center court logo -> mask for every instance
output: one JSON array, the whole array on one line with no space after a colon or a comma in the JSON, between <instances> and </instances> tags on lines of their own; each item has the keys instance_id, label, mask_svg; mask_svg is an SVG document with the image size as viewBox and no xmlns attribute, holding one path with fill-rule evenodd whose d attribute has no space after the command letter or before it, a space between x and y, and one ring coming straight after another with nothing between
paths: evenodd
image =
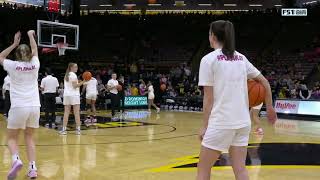
<instances>
[{"instance_id":1,"label":"center court logo","mask_svg":"<svg viewBox=\"0 0 320 180\"><path fill-rule=\"evenodd\" d=\"M317 152L320 152L320 144L300 143L263 143L259 144L251 144L248 146L248 150L246 162L246 166L249 168L262 168L266 167L279 168L320 168L320 157ZM161 172L192 171L196 171L199 160L199 155L190 155L192 156L181 157L183 158L174 159L175 163L170 164L160 167L147 170L149 172ZM228 153L223 153L213 167L215 170L219 170L232 169L231 164Z\"/></svg>"}]
</instances>

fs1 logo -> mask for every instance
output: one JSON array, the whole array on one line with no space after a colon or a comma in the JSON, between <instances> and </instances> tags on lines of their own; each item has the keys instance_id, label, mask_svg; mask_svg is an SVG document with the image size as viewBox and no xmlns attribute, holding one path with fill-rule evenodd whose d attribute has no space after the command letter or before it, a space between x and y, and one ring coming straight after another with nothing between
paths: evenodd
<instances>
[{"instance_id":1,"label":"fs1 logo","mask_svg":"<svg viewBox=\"0 0 320 180\"><path fill-rule=\"evenodd\" d=\"M281 9L281 12L282 16L307 16L307 9L305 8L296 8L294 9Z\"/></svg>"}]
</instances>

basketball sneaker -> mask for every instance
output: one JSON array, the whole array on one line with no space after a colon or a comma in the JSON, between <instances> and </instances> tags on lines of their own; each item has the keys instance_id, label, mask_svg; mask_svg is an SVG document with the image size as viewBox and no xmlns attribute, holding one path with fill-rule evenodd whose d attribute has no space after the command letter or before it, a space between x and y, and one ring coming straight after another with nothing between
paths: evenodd
<instances>
[{"instance_id":1,"label":"basketball sneaker","mask_svg":"<svg viewBox=\"0 0 320 180\"><path fill-rule=\"evenodd\" d=\"M57 127L55 123L52 123L51 128L54 129Z\"/></svg>"},{"instance_id":2,"label":"basketball sneaker","mask_svg":"<svg viewBox=\"0 0 320 180\"><path fill-rule=\"evenodd\" d=\"M85 119L84 123L91 123L91 117L89 116L87 116L86 121Z\"/></svg>"},{"instance_id":3,"label":"basketball sneaker","mask_svg":"<svg viewBox=\"0 0 320 180\"><path fill-rule=\"evenodd\" d=\"M81 135L81 130L77 129L75 132L76 135Z\"/></svg>"},{"instance_id":4,"label":"basketball sneaker","mask_svg":"<svg viewBox=\"0 0 320 180\"><path fill-rule=\"evenodd\" d=\"M67 135L67 131L66 130L62 130L58 132L60 133L58 134L63 135Z\"/></svg>"},{"instance_id":5,"label":"basketball sneaker","mask_svg":"<svg viewBox=\"0 0 320 180\"><path fill-rule=\"evenodd\" d=\"M27 175L30 179L36 179L37 177L37 170L32 169L30 170L29 171Z\"/></svg>"},{"instance_id":6,"label":"basketball sneaker","mask_svg":"<svg viewBox=\"0 0 320 180\"><path fill-rule=\"evenodd\" d=\"M7 178L8 180L12 180L16 178L18 173L21 169L23 165L22 161L19 159L14 161L11 169L8 174Z\"/></svg>"},{"instance_id":7,"label":"basketball sneaker","mask_svg":"<svg viewBox=\"0 0 320 180\"><path fill-rule=\"evenodd\" d=\"M97 121L96 116L93 116L91 120L92 123L97 123Z\"/></svg>"},{"instance_id":8,"label":"basketball sneaker","mask_svg":"<svg viewBox=\"0 0 320 180\"><path fill-rule=\"evenodd\" d=\"M46 123L45 126L45 128L50 128L50 127L49 123Z\"/></svg>"}]
</instances>

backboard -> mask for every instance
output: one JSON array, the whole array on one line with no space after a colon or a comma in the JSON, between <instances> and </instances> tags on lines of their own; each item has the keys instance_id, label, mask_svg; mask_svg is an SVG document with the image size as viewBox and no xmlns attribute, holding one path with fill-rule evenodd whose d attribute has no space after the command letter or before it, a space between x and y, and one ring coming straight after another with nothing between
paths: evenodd
<instances>
[{"instance_id":1,"label":"backboard","mask_svg":"<svg viewBox=\"0 0 320 180\"><path fill-rule=\"evenodd\" d=\"M52 48L57 48L57 43L63 43L68 44L68 48L67 46L66 49L71 50L78 50L79 46L79 26L77 25L62 23L49 21L39 20L37 22L37 27L38 45L39 47Z\"/></svg>"}]
</instances>

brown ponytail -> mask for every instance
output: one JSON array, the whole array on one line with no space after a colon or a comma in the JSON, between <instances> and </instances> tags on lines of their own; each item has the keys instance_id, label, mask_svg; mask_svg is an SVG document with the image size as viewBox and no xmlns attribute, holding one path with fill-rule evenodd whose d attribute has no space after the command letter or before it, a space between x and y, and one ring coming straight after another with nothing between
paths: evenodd
<instances>
[{"instance_id":1,"label":"brown ponytail","mask_svg":"<svg viewBox=\"0 0 320 180\"><path fill-rule=\"evenodd\" d=\"M225 55L229 58L231 58L234 56L235 48L235 35L234 28L233 24L229 21L226 21L221 20L213 22L212 22L210 26L210 33L212 33L216 36L218 41L223 45L222 51L224 55Z\"/></svg>"}]
</instances>

